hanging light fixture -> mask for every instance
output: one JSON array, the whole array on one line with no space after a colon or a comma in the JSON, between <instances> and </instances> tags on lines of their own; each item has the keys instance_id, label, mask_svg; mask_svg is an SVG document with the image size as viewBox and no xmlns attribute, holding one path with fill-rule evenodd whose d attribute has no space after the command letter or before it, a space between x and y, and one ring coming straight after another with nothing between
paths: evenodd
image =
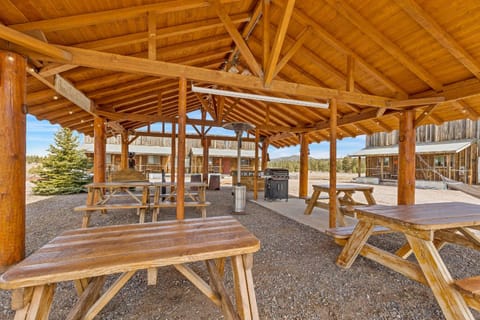
<instances>
[{"instance_id":1,"label":"hanging light fixture","mask_svg":"<svg viewBox=\"0 0 480 320\"><path fill-rule=\"evenodd\" d=\"M216 89L212 88L198 87L192 83L191 88L193 92L217 95L230 97L262 101L278 103L310 107L326 109L329 107L329 103L325 103L315 102L293 99L253 94L233 91Z\"/></svg>"}]
</instances>

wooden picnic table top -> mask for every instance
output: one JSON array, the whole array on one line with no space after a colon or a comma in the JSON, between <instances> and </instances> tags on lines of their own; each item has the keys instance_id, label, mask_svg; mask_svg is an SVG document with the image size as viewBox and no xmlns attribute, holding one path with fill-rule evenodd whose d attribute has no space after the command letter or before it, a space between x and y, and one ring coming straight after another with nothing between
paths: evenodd
<instances>
[{"instance_id":1,"label":"wooden picnic table top","mask_svg":"<svg viewBox=\"0 0 480 320\"><path fill-rule=\"evenodd\" d=\"M168 265L247 254L258 251L260 247L260 241L235 219L227 216L184 220L165 221L156 223L123 225L82 229L67 231L58 236L28 257L5 272L0 278L0 289L12 289L85 278L157 267Z\"/></svg>"},{"instance_id":2,"label":"wooden picnic table top","mask_svg":"<svg viewBox=\"0 0 480 320\"><path fill-rule=\"evenodd\" d=\"M366 217L373 218L377 221L382 221L389 224L394 224L401 225L407 228L421 230L439 230L453 228L480 226L480 205L458 202L448 202L444 203L433 203L409 205L386 206L386 205L361 206L355 207L358 218Z\"/></svg>"},{"instance_id":3,"label":"wooden picnic table top","mask_svg":"<svg viewBox=\"0 0 480 320\"><path fill-rule=\"evenodd\" d=\"M336 186L336 190L339 191L373 191L374 187L365 185L345 184L337 184ZM315 189L318 189L324 191L331 189L329 184L321 184L319 185L315 184L311 186Z\"/></svg>"}]
</instances>

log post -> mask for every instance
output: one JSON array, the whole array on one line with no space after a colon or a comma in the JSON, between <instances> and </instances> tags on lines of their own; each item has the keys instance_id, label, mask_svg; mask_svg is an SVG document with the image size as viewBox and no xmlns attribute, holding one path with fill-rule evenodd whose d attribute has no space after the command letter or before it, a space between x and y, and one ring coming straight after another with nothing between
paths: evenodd
<instances>
[{"instance_id":1,"label":"log post","mask_svg":"<svg viewBox=\"0 0 480 320\"><path fill-rule=\"evenodd\" d=\"M300 166L299 189L299 198L305 199L308 195L308 172L309 166L308 168L309 154L309 142L308 138L305 134L301 134L300 139L300 145L301 143L300 152Z\"/></svg>"},{"instance_id":2,"label":"log post","mask_svg":"<svg viewBox=\"0 0 480 320\"><path fill-rule=\"evenodd\" d=\"M0 173L0 197L1 201L0 212L0 223L1 227L0 238L0 273L4 272L8 267L22 260L25 255L25 203L26 155L26 118L25 114L26 92L26 59L16 53L0 51L0 120L1 124L0 129L1 143L0 162L1 166Z\"/></svg>"},{"instance_id":3,"label":"log post","mask_svg":"<svg viewBox=\"0 0 480 320\"><path fill-rule=\"evenodd\" d=\"M258 178L259 150L259 131L257 128L255 131L255 152L254 165L253 192L254 200L258 200Z\"/></svg>"},{"instance_id":4,"label":"log post","mask_svg":"<svg viewBox=\"0 0 480 320\"><path fill-rule=\"evenodd\" d=\"M336 164L337 152L336 148L337 130L337 102L335 98L330 101L330 162L329 185L330 185L329 192L329 227L331 228L336 227L337 212L336 193L336 171L337 167Z\"/></svg>"},{"instance_id":5,"label":"log post","mask_svg":"<svg viewBox=\"0 0 480 320\"><path fill-rule=\"evenodd\" d=\"M203 155L202 172L202 180L204 183L208 183L209 163L209 154L210 140L208 137L204 136L202 138Z\"/></svg>"},{"instance_id":6,"label":"log post","mask_svg":"<svg viewBox=\"0 0 480 320\"><path fill-rule=\"evenodd\" d=\"M177 214L176 216L178 220L184 220L184 209L185 179L185 157L186 149L185 151L186 129L186 115L187 93L187 83L186 78L180 76L179 81L179 91L178 114L178 140L177 163L177 191L176 189L177 197L177 203L176 208Z\"/></svg>"},{"instance_id":7,"label":"log post","mask_svg":"<svg viewBox=\"0 0 480 320\"><path fill-rule=\"evenodd\" d=\"M410 110L402 112L399 125L399 168L398 181L397 202L399 205L403 204L408 205L415 203L415 147L416 143L415 139L415 128L414 124L415 118L415 110Z\"/></svg>"},{"instance_id":8,"label":"log post","mask_svg":"<svg viewBox=\"0 0 480 320\"><path fill-rule=\"evenodd\" d=\"M103 117L95 117L94 120L94 173L93 182L105 182L106 145L106 136L105 123Z\"/></svg>"},{"instance_id":9,"label":"log post","mask_svg":"<svg viewBox=\"0 0 480 320\"><path fill-rule=\"evenodd\" d=\"M358 159L358 167L357 169L358 173L358 177L361 177L361 156L359 156Z\"/></svg>"},{"instance_id":10,"label":"log post","mask_svg":"<svg viewBox=\"0 0 480 320\"><path fill-rule=\"evenodd\" d=\"M170 164L171 182L174 183L175 181L175 168L176 148L176 125L177 124L173 123L171 125L172 134L171 132L171 153L170 160L171 166Z\"/></svg>"},{"instance_id":11,"label":"log post","mask_svg":"<svg viewBox=\"0 0 480 320\"><path fill-rule=\"evenodd\" d=\"M129 141L128 130L127 132L126 130L121 133L121 156L120 169L123 170L128 168L128 155Z\"/></svg>"},{"instance_id":12,"label":"log post","mask_svg":"<svg viewBox=\"0 0 480 320\"><path fill-rule=\"evenodd\" d=\"M262 160L261 165L262 171L266 171L264 170L267 169L268 165L268 150L269 142L268 138L265 138L262 144Z\"/></svg>"}]
</instances>

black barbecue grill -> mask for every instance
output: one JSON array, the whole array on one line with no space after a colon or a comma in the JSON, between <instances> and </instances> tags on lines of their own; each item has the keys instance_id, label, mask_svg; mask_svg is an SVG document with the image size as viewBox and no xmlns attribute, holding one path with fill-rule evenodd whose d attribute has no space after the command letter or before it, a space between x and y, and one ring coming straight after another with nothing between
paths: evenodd
<instances>
[{"instance_id":1,"label":"black barbecue grill","mask_svg":"<svg viewBox=\"0 0 480 320\"><path fill-rule=\"evenodd\" d=\"M278 168L267 168L264 173L265 182L264 197L265 200L269 200L284 199L288 202L288 185L289 173L288 169Z\"/></svg>"}]
</instances>

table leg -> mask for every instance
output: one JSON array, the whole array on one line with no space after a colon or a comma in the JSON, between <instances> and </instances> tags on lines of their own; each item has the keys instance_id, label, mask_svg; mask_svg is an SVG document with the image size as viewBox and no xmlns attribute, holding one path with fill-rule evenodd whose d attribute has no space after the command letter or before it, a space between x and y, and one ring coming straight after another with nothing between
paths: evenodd
<instances>
[{"instance_id":1,"label":"table leg","mask_svg":"<svg viewBox=\"0 0 480 320\"><path fill-rule=\"evenodd\" d=\"M231 258L234 277L235 289L237 308L239 311L241 319L259 319L258 311L254 289L252 273L253 261L253 254L247 254L245 255L235 256Z\"/></svg>"},{"instance_id":2,"label":"table leg","mask_svg":"<svg viewBox=\"0 0 480 320\"><path fill-rule=\"evenodd\" d=\"M368 204L370 205L374 205L376 204L376 200L374 199L373 195L370 191L366 190L364 191L363 191L365 199L366 199Z\"/></svg>"},{"instance_id":3,"label":"table leg","mask_svg":"<svg viewBox=\"0 0 480 320\"><path fill-rule=\"evenodd\" d=\"M15 320L26 319L39 319L44 320L48 319L52 303L55 290L56 284L49 284L45 285L37 286L33 288L33 292L34 293L25 298L31 299L26 301L23 308L16 310ZM28 293L28 290L24 292Z\"/></svg>"},{"instance_id":4,"label":"table leg","mask_svg":"<svg viewBox=\"0 0 480 320\"><path fill-rule=\"evenodd\" d=\"M218 271L215 262L212 260L207 260L206 262L208 271L209 273L211 286L214 291L220 298L220 305L225 319L229 320L233 319L234 320L240 320L239 316L235 311L232 303L227 293L223 284L223 281L218 274Z\"/></svg>"},{"instance_id":5,"label":"table leg","mask_svg":"<svg viewBox=\"0 0 480 320\"><path fill-rule=\"evenodd\" d=\"M433 242L424 240L406 235L408 241L413 251L427 281L431 289L447 320L457 320L466 319L473 320L474 318L465 301L459 292L452 287L453 280L450 274L442 260Z\"/></svg>"},{"instance_id":6,"label":"table leg","mask_svg":"<svg viewBox=\"0 0 480 320\"><path fill-rule=\"evenodd\" d=\"M311 214L314 207L317 201L321 191L315 189L310 200L304 212L305 215L309 215Z\"/></svg>"},{"instance_id":7,"label":"table leg","mask_svg":"<svg viewBox=\"0 0 480 320\"><path fill-rule=\"evenodd\" d=\"M357 224L351 236L348 240L346 244L338 258L336 264L341 267L345 268L349 268L353 263L357 257L363 247L372 233L374 228L374 224L366 221L360 220Z\"/></svg>"}]
</instances>

